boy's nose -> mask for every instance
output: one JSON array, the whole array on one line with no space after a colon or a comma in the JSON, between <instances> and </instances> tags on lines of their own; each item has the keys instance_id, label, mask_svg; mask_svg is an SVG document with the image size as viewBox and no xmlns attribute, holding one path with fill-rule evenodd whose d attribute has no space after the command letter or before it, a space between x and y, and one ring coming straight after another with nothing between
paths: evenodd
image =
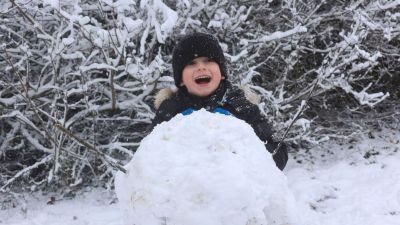
<instances>
[{"instance_id":1,"label":"boy's nose","mask_svg":"<svg viewBox=\"0 0 400 225\"><path fill-rule=\"evenodd\" d=\"M202 62L199 62L197 65L197 69L199 70L203 70L206 69L206 64Z\"/></svg>"}]
</instances>

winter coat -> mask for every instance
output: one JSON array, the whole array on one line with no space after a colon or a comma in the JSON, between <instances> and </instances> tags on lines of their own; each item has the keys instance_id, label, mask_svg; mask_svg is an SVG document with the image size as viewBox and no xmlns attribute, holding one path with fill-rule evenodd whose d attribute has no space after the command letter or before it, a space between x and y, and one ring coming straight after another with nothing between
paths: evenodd
<instances>
[{"instance_id":1,"label":"winter coat","mask_svg":"<svg viewBox=\"0 0 400 225\"><path fill-rule=\"evenodd\" d=\"M249 98L243 90L238 88L232 87L228 81L223 80L218 88L211 96L205 97L200 97L192 95L184 88L180 88L175 92L169 89L162 90L157 96L155 100L155 106L157 109L156 115L152 123L152 128L161 122L170 120L172 117L189 109L198 110L203 108L209 111L214 112L216 108L221 108L228 111L234 116L250 124L256 134L265 144L268 151L272 153L277 148L278 142L273 141L273 130L265 117L261 115L261 113L257 106L250 101ZM283 170L288 160L288 155L286 145L282 144L278 152L273 157L276 164L279 169Z\"/></svg>"}]
</instances>

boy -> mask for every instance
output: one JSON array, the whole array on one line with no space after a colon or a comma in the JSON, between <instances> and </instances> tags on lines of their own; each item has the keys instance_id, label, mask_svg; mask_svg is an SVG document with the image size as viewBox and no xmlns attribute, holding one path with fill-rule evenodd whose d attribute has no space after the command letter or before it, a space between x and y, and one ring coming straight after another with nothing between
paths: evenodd
<instances>
[{"instance_id":1,"label":"boy","mask_svg":"<svg viewBox=\"0 0 400 225\"><path fill-rule=\"evenodd\" d=\"M273 152L279 143L273 141L272 134L272 130L266 118L262 116L257 106L247 99L243 90L233 87L227 79L228 75L224 55L218 41L214 36L203 33L194 33L186 36L178 43L173 52L173 62L172 62L175 84L179 89L175 92L168 89L164 89L156 96L155 105L157 110L155 118L153 120L152 127L164 121L167 121L179 113L189 114L194 110L198 110L203 108L211 112L218 112L234 116L245 121L252 126L256 134L265 144L268 151ZM283 170L288 159L286 146L282 144L279 150L273 157L276 164L279 169Z\"/></svg>"}]
</instances>

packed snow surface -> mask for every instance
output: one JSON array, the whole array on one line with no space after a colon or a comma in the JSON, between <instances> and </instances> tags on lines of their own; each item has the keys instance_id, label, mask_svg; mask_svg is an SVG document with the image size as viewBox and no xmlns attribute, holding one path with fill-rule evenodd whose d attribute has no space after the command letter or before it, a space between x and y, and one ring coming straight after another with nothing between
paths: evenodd
<instances>
[{"instance_id":1,"label":"packed snow surface","mask_svg":"<svg viewBox=\"0 0 400 225\"><path fill-rule=\"evenodd\" d=\"M200 110L186 116L178 115L172 119L157 126L142 142L130 163L126 167L128 174L118 173L115 182L117 196L124 212L126 224L147 225L169 224L180 225L244 225L293 224L297 222L294 198L288 187L286 176L276 166L271 155L266 149L263 142L256 136L251 126L234 117Z\"/></svg>"}]
</instances>

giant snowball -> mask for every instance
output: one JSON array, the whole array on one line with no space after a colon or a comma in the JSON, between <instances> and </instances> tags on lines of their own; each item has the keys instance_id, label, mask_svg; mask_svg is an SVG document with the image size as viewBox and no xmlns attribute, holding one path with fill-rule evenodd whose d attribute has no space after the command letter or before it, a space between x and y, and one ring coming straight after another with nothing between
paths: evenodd
<instances>
[{"instance_id":1,"label":"giant snowball","mask_svg":"<svg viewBox=\"0 0 400 225\"><path fill-rule=\"evenodd\" d=\"M194 112L188 116L178 115L169 121L156 126L152 132L144 139L131 161L125 167L128 173L119 172L116 176L115 185L116 193L123 211L126 225L244 225L297 224L293 197L288 187L285 175L276 167L271 155L265 148L264 144L256 135L250 125L232 116L210 113L204 110Z\"/></svg>"}]
</instances>

